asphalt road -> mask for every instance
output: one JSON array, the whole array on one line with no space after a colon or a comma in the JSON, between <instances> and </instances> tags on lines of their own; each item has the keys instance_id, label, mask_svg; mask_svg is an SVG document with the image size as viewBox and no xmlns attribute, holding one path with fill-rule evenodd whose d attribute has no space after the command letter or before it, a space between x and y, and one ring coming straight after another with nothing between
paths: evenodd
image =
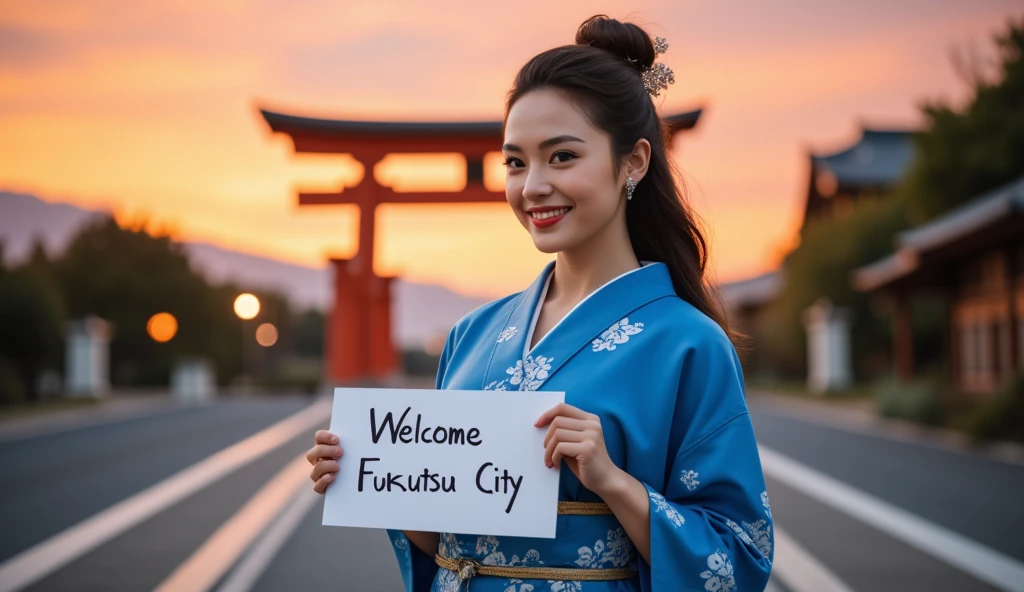
<instances>
[{"instance_id":1,"label":"asphalt road","mask_svg":"<svg viewBox=\"0 0 1024 592\"><path fill-rule=\"evenodd\" d=\"M301 398L266 398L220 402L203 407L157 410L149 414L0 443L0 575L29 549L48 541L68 546L61 533L125 500L308 407L310 400ZM806 420L753 400L754 429L761 444L806 466L1019 561L1024 561L1024 514L1018 499L1024 491L1024 467L973 455L858 433ZM313 430L326 425L326 419L283 438L277 445L140 520L33 579L30 590L152 590L161 586L216 540L217 534L287 466L308 448ZM770 476L768 484L776 523L851 590L997 590L968 573L818 500L806 490ZM241 589L270 590L332 589L388 592L400 590L401 583L389 543L381 531L321 527L322 501L310 499L291 526L286 526L285 503L267 527L245 536L246 554L213 573L214 588L226 586L244 559L258 566L252 581ZM260 562L254 549L270 540L275 528L281 541ZM0 576L0 591L9 588Z\"/></svg>"}]
</instances>

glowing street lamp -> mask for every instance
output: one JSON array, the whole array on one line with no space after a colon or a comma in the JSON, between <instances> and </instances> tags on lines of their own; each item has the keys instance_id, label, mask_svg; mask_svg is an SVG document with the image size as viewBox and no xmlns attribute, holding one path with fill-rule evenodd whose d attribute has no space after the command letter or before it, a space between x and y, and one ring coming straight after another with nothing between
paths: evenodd
<instances>
[{"instance_id":1,"label":"glowing street lamp","mask_svg":"<svg viewBox=\"0 0 1024 592\"><path fill-rule=\"evenodd\" d=\"M243 383L246 377L247 365L246 329L246 325L245 321L253 319L259 314L260 308L260 303L257 297L250 293L243 293L236 297L233 307L235 313L241 320L242 373Z\"/></svg>"},{"instance_id":2,"label":"glowing street lamp","mask_svg":"<svg viewBox=\"0 0 1024 592\"><path fill-rule=\"evenodd\" d=\"M254 318L259 314L260 308L260 303L257 297L249 293L242 293L234 300L234 313L241 319L246 320L250 320Z\"/></svg>"},{"instance_id":3,"label":"glowing street lamp","mask_svg":"<svg viewBox=\"0 0 1024 592\"><path fill-rule=\"evenodd\" d=\"M262 347L271 347L278 341L278 332L275 326L270 323L262 323L256 330L256 340Z\"/></svg>"},{"instance_id":4,"label":"glowing street lamp","mask_svg":"<svg viewBox=\"0 0 1024 592\"><path fill-rule=\"evenodd\" d=\"M169 313L163 312L154 315L147 321L147 333L153 340L159 343L165 343L171 340L175 336L178 329L178 324L174 316Z\"/></svg>"}]
</instances>

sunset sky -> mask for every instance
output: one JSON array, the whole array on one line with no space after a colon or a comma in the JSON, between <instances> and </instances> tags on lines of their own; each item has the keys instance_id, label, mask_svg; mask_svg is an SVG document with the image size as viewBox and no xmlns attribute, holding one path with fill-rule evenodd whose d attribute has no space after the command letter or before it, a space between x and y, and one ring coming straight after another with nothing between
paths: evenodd
<instances>
[{"instance_id":1,"label":"sunset sky","mask_svg":"<svg viewBox=\"0 0 1024 592\"><path fill-rule=\"evenodd\" d=\"M965 90L948 57L954 45L990 52L990 36L1021 10L1018 0L725 1L602 2L370 2L303 0L0 1L0 190L32 193L48 201L114 210L122 220L140 215L173 229L175 236L312 266L322 266L325 255L352 256L357 241L353 208L296 208L295 189L331 190L357 181L361 172L345 157L294 156L288 138L271 134L256 110L261 106L296 114L353 119L396 120L497 120L501 115L503 97L517 68L539 50L571 42L578 23L596 12L630 20L670 40L664 61L675 70L677 81L659 101L662 112L706 109L697 129L681 138L674 156L686 177L693 205L710 226L715 272L721 281L769 270L792 240L805 189L808 150L832 150L856 139L860 125L913 126L919 123L918 106L924 99L964 100ZM494 297L525 287L549 257L538 253L505 204L481 206L390 206L379 210L377 271L445 285L472 294ZM394 161L377 170L377 177L410 184L431 170ZM451 171L441 164L431 174L441 184Z\"/></svg>"}]
</instances>

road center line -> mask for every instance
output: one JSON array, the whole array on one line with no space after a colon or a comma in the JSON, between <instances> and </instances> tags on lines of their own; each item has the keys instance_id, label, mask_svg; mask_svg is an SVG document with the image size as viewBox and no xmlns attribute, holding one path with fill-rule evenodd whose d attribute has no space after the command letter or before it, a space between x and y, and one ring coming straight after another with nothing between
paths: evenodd
<instances>
[{"instance_id":1,"label":"road center line","mask_svg":"<svg viewBox=\"0 0 1024 592\"><path fill-rule=\"evenodd\" d=\"M156 592L173 592L177 590L185 590L193 592L204 592L212 588L245 551L251 543L278 514L291 499L298 488L307 485L310 466L303 454L290 462L210 537L183 563L156 588Z\"/></svg>"},{"instance_id":2,"label":"road center line","mask_svg":"<svg viewBox=\"0 0 1024 592\"><path fill-rule=\"evenodd\" d=\"M785 587L793 592L818 592L824 590L832 592L852 592L854 591L812 555L776 523L774 527L775 552L773 560L772 578L778 578Z\"/></svg>"},{"instance_id":3,"label":"road center line","mask_svg":"<svg viewBox=\"0 0 1024 592\"><path fill-rule=\"evenodd\" d=\"M927 520L815 470L765 446L759 446L762 466L766 475L818 501L857 519L1000 589L1012 592L1024 592L1024 564L1011 557Z\"/></svg>"},{"instance_id":4,"label":"road center line","mask_svg":"<svg viewBox=\"0 0 1024 592\"><path fill-rule=\"evenodd\" d=\"M0 565L0 592L24 588L53 573L74 560L207 486L240 467L262 456L327 419L332 406L329 400L323 400L199 462L10 558Z\"/></svg>"},{"instance_id":5,"label":"road center line","mask_svg":"<svg viewBox=\"0 0 1024 592\"><path fill-rule=\"evenodd\" d=\"M217 592L248 592L254 588L280 550L295 532L305 517L321 498L307 485L299 490L287 504L283 512L261 536L242 560L232 571L217 590Z\"/></svg>"}]
</instances>

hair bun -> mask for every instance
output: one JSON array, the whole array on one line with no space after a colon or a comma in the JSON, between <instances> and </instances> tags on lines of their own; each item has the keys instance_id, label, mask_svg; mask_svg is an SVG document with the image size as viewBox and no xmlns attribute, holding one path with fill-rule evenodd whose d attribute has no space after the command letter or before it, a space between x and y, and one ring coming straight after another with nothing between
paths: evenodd
<instances>
[{"instance_id":1,"label":"hair bun","mask_svg":"<svg viewBox=\"0 0 1024 592\"><path fill-rule=\"evenodd\" d=\"M622 22L604 15L595 15L581 24L576 34L576 45L587 45L603 49L623 58L633 64L638 71L642 72L644 68L650 68L654 63L656 56L655 47L648 33L635 24Z\"/></svg>"}]
</instances>

